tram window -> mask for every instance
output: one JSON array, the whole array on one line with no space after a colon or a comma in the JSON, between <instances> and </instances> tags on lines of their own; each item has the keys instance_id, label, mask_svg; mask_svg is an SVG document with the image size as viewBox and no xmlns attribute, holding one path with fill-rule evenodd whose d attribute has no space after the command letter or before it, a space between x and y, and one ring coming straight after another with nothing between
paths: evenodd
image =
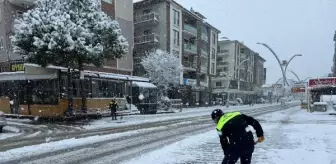
<instances>
[{"instance_id":1,"label":"tram window","mask_svg":"<svg viewBox=\"0 0 336 164\"><path fill-rule=\"evenodd\" d=\"M28 85L27 84L23 84L24 88L22 91L24 95L24 102L27 103L28 98L28 94L31 94L31 103L34 104L50 104L54 105L58 104L58 97L59 95L58 80L40 80L32 81L30 82L31 90L32 91L28 91L27 89Z\"/></svg>"}]
</instances>

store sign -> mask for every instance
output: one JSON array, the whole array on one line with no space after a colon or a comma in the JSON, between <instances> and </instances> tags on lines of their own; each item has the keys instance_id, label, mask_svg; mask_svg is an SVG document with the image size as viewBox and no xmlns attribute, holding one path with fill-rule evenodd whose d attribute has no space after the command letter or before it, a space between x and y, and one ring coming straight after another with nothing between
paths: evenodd
<instances>
[{"instance_id":1,"label":"store sign","mask_svg":"<svg viewBox=\"0 0 336 164\"><path fill-rule=\"evenodd\" d=\"M196 84L197 81L194 79L184 79L184 85L195 86L196 86L197 82Z\"/></svg>"},{"instance_id":2,"label":"store sign","mask_svg":"<svg viewBox=\"0 0 336 164\"><path fill-rule=\"evenodd\" d=\"M300 93L305 92L305 87L296 87L292 88L292 93Z\"/></svg>"},{"instance_id":3,"label":"store sign","mask_svg":"<svg viewBox=\"0 0 336 164\"><path fill-rule=\"evenodd\" d=\"M24 63L11 63L10 66L10 70L11 72L24 71Z\"/></svg>"},{"instance_id":4,"label":"store sign","mask_svg":"<svg viewBox=\"0 0 336 164\"><path fill-rule=\"evenodd\" d=\"M329 77L331 78L327 78L311 79L309 80L308 85L309 87L324 86L336 86L336 77Z\"/></svg>"}]
</instances>

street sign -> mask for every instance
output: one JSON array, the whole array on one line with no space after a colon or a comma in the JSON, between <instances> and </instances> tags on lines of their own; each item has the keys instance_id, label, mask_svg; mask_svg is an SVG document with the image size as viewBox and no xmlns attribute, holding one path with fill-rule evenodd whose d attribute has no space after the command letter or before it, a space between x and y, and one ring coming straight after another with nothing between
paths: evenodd
<instances>
[{"instance_id":1,"label":"street sign","mask_svg":"<svg viewBox=\"0 0 336 164\"><path fill-rule=\"evenodd\" d=\"M325 86L336 86L336 77L330 77L326 78L312 79L311 78L308 82L308 86L310 87Z\"/></svg>"},{"instance_id":2,"label":"street sign","mask_svg":"<svg viewBox=\"0 0 336 164\"><path fill-rule=\"evenodd\" d=\"M305 87L295 87L291 89L292 93L300 93L305 92Z\"/></svg>"}]
</instances>

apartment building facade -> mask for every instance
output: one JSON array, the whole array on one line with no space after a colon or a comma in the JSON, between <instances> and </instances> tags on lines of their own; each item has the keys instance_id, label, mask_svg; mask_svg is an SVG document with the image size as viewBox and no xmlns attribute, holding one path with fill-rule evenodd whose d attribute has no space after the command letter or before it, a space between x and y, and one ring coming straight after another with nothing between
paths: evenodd
<instances>
[{"instance_id":1,"label":"apartment building facade","mask_svg":"<svg viewBox=\"0 0 336 164\"><path fill-rule=\"evenodd\" d=\"M243 102L248 102L252 100L255 93L254 83L255 79L255 59L256 53L239 41L224 40L218 42L217 72L217 76L213 78L211 84L213 96L213 100L218 99L227 100L228 95L231 102L239 98L243 100Z\"/></svg>"},{"instance_id":2,"label":"apartment building facade","mask_svg":"<svg viewBox=\"0 0 336 164\"><path fill-rule=\"evenodd\" d=\"M180 58L180 63L183 67L183 71L180 76L180 92L186 95L181 98L189 98L182 101L192 104L204 104L205 102L209 102L209 97L210 93L209 88L209 76L214 76L216 72L217 46L218 34L221 32L209 24L205 22L205 17L192 9L189 10L172 0L145 0L134 4L134 32L135 38L134 61L135 75L142 76L145 72L140 63L142 58L149 52L159 49L175 54Z\"/></svg>"},{"instance_id":3,"label":"apartment building facade","mask_svg":"<svg viewBox=\"0 0 336 164\"><path fill-rule=\"evenodd\" d=\"M266 81L266 77L264 69L264 64L266 61L265 59L260 56L260 54L256 53L255 52L254 63L254 79L253 84L254 82L254 88L252 89L256 90L260 89L262 85L264 85Z\"/></svg>"},{"instance_id":4,"label":"apartment building facade","mask_svg":"<svg viewBox=\"0 0 336 164\"><path fill-rule=\"evenodd\" d=\"M133 49L134 45L133 26L133 0L101 0L101 6L102 10L109 16L118 21L123 35L127 40L129 44L129 50L128 54L125 54L123 58L115 60L110 58L103 67L98 67L87 65L85 69L96 71L125 74L131 75L133 71ZM11 44L10 37L13 33L13 26L14 20L28 10L34 7L34 2L37 0L1 0L0 5L0 64L1 72L14 71L22 71L23 67L14 67L22 69L18 69L12 70L12 65L23 65L24 61L21 55L13 53Z\"/></svg>"}]
</instances>

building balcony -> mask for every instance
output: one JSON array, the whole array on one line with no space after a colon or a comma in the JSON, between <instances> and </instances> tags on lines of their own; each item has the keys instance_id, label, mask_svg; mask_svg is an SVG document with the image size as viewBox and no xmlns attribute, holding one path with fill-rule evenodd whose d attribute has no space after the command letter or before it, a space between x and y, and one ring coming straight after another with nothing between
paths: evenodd
<instances>
[{"instance_id":1,"label":"building balcony","mask_svg":"<svg viewBox=\"0 0 336 164\"><path fill-rule=\"evenodd\" d=\"M217 62L217 67L228 67L229 65L229 63L228 62L224 62L220 61L221 62Z\"/></svg>"},{"instance_id":2,"label":"building balcony","mask_svg":"<svg viewBox=\"0 0 336 164\"><path fill-rule=\"evenodd\" d=\"M154 33L152 34L138 36L134 38L134 44L137 45L145 44L149 43L154 44L158 44L160 40L159 37L160 36Z\"/></svg>"},{"instance_id":3,"label":"building balcony","mask_svg":"<svg viewBox=\"0 0 336 164\"><path fill-rule=\"evenodd\" d=\"M201 35L201 39L207 42L208 42L208 35L206 33L202 33Z\"/></svg>"},{"instance_id":4,"label":"building balcony","mask_svg":"<svg viewBox=\"0 0 336 164\"><path fill-rule=\"evenodd\" d=\"M198 53L197 52L197 46L192 44L189 44L185 43L184 46L184 51L194 54Z\"/></svg>"},{"instance_id":5,"label":"building balcony","mask_svg":"<svg viewBox=\"0 0 336 164\"><path fill-rule=\"evenodd\" d=\"M184 70L195 71L196 71L197 67L197 63L193 62L188 62L184 61L183 60L182 65L184 69Z\"/></svg>"},{"instance_id":6,"label":"building balcony","mask_svg":"<svg viewBox=\"0 0 336 164\"><path fill-rule=\"evenodd\" d=\"M207 58L209 57L209 54L207 50L201 49L201 56Z\"/></svg>"},{"instance_id":7,"label":"building balcony","mask_svg":"<svg viewBox=\"0 0 336 164\"><path fill-rule=\"evenodd\" d=\"M34 2L38 0L9 0L9 2L17 6L24 7L28 7L28 8L34 5Z\"/></svg>"},{"instance_id":8,"label":"building balcony","mask_svg":"<svg viewBox=\"0 0 336 164\"><path fill-rule=\"evenodd\" d=\"M197 36L197 31L196 27L192 27L194 26L188 24L184 24L183 28L184 32Z\"/></svg>"},{"instance_id":9,"label":"building balcony","mask_svg":"<svg viewBox=\"0 0 336 164\"><path fill-rule=\"evenodd\" d=\"M216 54L218 55L217 56L221 57L225 57L229 56L229 53L228 52L224 53L220 52Z\"/></svg>"},{"instance_id":10,"label":"building balcony","mask_svg":"<svg viewBox=\"0 0 336 164\"><path fill-rule=\"evenodd\" d=\"M157 13L155 12L151 12L151 13L140 15L135 15L134 18L134 25L136 25L134 26L143 24L147 25L151 25L155 24L159 22L159 17Z\"/></svg>"},{"instance_id":11,"label":"building balcony","mask_svg":"<svg viewBox=\"0 0 336 164\"><path fill-rule=\"evenodd\" d=\"M200 72L203 73L207 73L208 71L208 67L206 66L201 65L201 69Z\"/></svg>"}]
</instances>

